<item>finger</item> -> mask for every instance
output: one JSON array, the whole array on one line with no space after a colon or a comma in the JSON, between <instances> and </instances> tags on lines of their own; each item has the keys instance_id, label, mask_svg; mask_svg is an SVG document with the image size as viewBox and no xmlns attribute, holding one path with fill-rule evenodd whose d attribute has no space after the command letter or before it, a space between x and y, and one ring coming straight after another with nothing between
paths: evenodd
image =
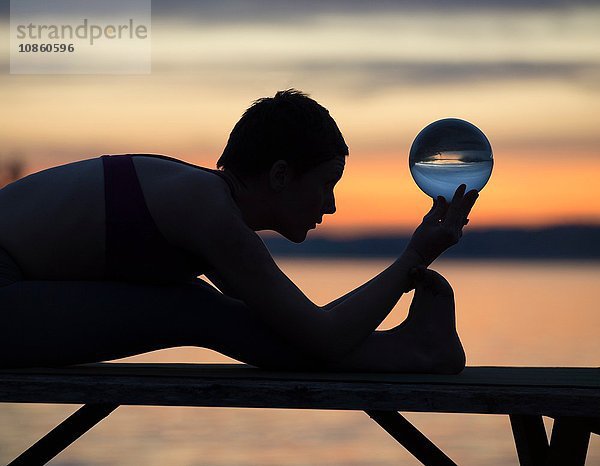
<instances>
[{"instance_id":1,"label":"finger","mask_svg":"<svg viewBox=\"0 0 600 466\"><path fill-rule=\"evenodd\" d=\"M456 190L452 199L451 204L459 202L463 197L465 193L466 189L466 184L462 183Z\"/></svg>"},{"instance_id":2,"label":"finger","mask_svg":"<svg viewBox=\"0 0 600 466\"><path fill-rule=\"evenodd\" d=\"M465 226L469 223L469 219L467 218L471 210L479 195L476 190L471 190L464 196L461 204L460 211L460 215L461 223L457 226L461 228Z\"/></svg>"},{"instance_id":3,"label":"finger","mask_svg":"<svg viewBox=\"0 0 600 466\"><path fill-rule=\"evenodd\" d=\"M461 184L456 190L452 200L450 204L445 218L445 222L452 225L462 226L462 221L467 216L462 214L462 204L464 193L466 189L466 184Z\"/></svg>"},{"instance_id":4,"label":"finger","mask_svg":"<svg viewBox=\"0 0 600 466\"><path fill-rule=\"evenodd\" d=\"M431 223L436 223L440 221L445 215L448 207L446 200L443 196L438 196L434 201L434 205L428 214L424 217L424 221Z\"/></svg>"},{"instance_id":5,"label":"finger","mask_svg":"<svg viewBox=\"0 0 600 466\"><path fill-rule=\"evenodd\" d=\"M414 280L417 281L423 280L424 272L426 269L426 267L422 266L418 266L411 268L409 272L409 277Z\"/></svg>"},{"instance_id":6,"label":"finger","mask_svg":"<svg viewBox=\"0 0 600 466\"><path fill-rule=\"evenodd\" d=\"M461 207L461 211L464 218L467 218L473 207L476 201L480 194L475 190L471 190L464 196Z\"/></svg>"},{"instance_id":7,"label":"finger","mask_svg":"<svg viewBox=\"0 0 600 466\"><path fill-rule=\"evenodd\" d=\"M437 196L437 205L432 217L435 222L439 222L443 220L447 214L448 209L449 205L444 196Z\"/></svg>"}]
</instances>

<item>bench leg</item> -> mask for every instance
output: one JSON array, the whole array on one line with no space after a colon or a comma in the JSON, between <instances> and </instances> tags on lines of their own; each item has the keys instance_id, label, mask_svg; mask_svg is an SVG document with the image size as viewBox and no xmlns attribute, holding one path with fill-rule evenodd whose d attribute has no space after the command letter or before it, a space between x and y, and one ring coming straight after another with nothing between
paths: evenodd
<instances>
[{"instance_id":1,"label":"bench leg","mask_svg":"<svg viewBox=\"0 0 600 466\"><path fill-rule=\"evenodd\" d=\"M587 425L590 431L596 435L600 435L600 418L588 418L587 421Z\"/></svg>"},{"instance_id":2,"label":"bench leg","mask_svg":"<svg viewBox=\"0 0 600 466\"><path fill-rule=\"evenodd\" d=\"M554 422L550 445L547 466L554 466L565 465L572 466L584 466L590 437L590 427L589 420L576 417L557 417Z\"/></svg>"},{"instance_id":3,"label":"bench leg","mask_svg":"<svg viewBox=\"0 0 600 466\"><path fill-rule=\"evenodd\" d=\"M548 453L548 441L541 415L510 415L510 421L514 438L520 466L545 466Z\"/></svg>"},{"instance_id":4,"label":"bench leg","mask_svg":"<svg viewBox=\"0 0 600 466\"><path fill-rule=\"evenodd\" d=\"M376 411L370 410L365 412L395 439L400 443L413 455L426 466L457 466L454 462L407 420L400 413L393 411Z\"/></svg>"},{"instance_id":5,"label":"bench leg","mask_svg":"<svg viewBox=\"0 0 600 466\"><path fill-rule=\"evenodd\" d=\"M86 432L116 409L120 405L108 404L87 404L75 412L9 464L8 466L36 466L45 464L65 449Z\"/></svg>"}]
</instances>

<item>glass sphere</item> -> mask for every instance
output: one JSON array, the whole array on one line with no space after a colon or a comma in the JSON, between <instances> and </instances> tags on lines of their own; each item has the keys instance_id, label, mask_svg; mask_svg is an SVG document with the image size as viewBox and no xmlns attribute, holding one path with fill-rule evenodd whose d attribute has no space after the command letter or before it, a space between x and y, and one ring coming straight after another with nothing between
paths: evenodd
<instances>
[{"instance_id":1,"label":"glass sphere","mask_svg":"<svg viewBox=\"0 0 600 466\"><path fill-rule=\"evenodd\" d=\"M451 118L434 121L419 132L410 149L409 164L411 175L421 190L434 199L440 195L445 197L448 202L452 200L455 190L463 183L467 185L466 192L473 189L480 191L490 178L493 166L493 157L491 145L482 131L472 124L464 120Z\"/></svg>"}]
</instances>

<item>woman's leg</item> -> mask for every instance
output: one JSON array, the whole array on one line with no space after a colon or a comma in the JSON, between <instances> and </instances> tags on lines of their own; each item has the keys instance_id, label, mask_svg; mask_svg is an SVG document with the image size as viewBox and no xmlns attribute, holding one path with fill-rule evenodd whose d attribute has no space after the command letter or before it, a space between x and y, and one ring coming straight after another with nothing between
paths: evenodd
<instances>
[{"instance_id":1,"label":"woman's leg","mask_svg":"<svg viewBox=\"0 0 600 466\"><path fill-rule=\"evenodd\" d=\"M178 346L200 346L215 349L249 364L289 367L312 363L294 350L262 324L258 316L242 302L225 296L207 283L199 279L192 283L163 286L119 282L73 281L20 281L0 288L0 367L58 366L114 359L159 349Z\"/></svg>"},{"instance_id":2,"label":"woman's leg","mask_svg":"<svg viewBox=\"0 0 600 466\"><path fill-rule=\"evenodd\" d=\"M162 286L118 282L52 281L22 281L0 288L0 366L57 366L113 359L168 347L194 345L210 348L244 362L261 367L285 369L312 369L325 368L294 349L262 323L260 317L242 302L225 296L202 280L197 280L193 283ZM374 333L351 354L338 364L331 365L328 370L402 371L429 371L433 368L430 359L448 353L448 345L455 349L454 311L452 295L434 294L441 280L430 280L433 285L417 287L409 317L406 322L392 330ZM434 370L447 371L447 361L441 360Z\"/></svg>"}]
</instances>

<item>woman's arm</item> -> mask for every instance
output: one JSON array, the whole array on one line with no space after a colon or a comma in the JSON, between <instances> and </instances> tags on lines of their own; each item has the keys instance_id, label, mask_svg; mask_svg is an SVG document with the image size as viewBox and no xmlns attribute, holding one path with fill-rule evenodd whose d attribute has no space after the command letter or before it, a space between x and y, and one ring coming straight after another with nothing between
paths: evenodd
<instances>
[{"instance_id":1,"label":"woman's arm","mask_svg":"<svg viewBox=\"0 0 600 466\"><path fill-rule=\"evenodd\" d=\"M329 303L321 307L323 308L321 309L328 310L343 302L351 296L353 295L367 286L373 281L375 277L374 277L367 282L361 285L357 288L340 297Z\"/></svg>"},{"instance_id":2,"label":"woman's arm","mask_svg":"<svg viewBox=\"0 0 600 466\"><path fill-rule=\"evenodd\" d=\"M180 229L178 241L180 245L201 257L214 266L216 273L232 294L242 300L256 311L267 325L299 349L314 358L326 361L339 360L372 333L393 308L405 289L410 286L409 272L412 268L423 263L422 253L412 247L408 248L397 261L343 301L327 309L319 307L310 301L302 292L276 265L262 241L243 221L236 205L226 193L219 195L212 193L211 202L200 210L183 209L181 218L185 218L185 227ZM437 215L450 214L450 209L441 209L439 205L435 211ZM423 231L431 236L432 232L427 228Z\"/></svg>"},{"instance_id":3,"label":"woman's arm","mask_svg":"<svg viewBox=\"0 0 600 466\"><path fill-rule=\"evenodd\" d=\"M419 260L418 266L428 267L449 245L455 243L462 235L462 227L468 223L467 216L479 195L473 191L464 196L461 208L453 215L458 219L448 232L440 234L439 230L444 228L443 223L448 212L450 206L442 196L434 200L432 208L425 216L422 223L414 233L409 244L406 249L405 253L414 252ZM376 276L364 284L324 306L324 309L329 310L351 297L371 284ZM404 293L414 289L414 280L409 280L408 287L404 289ZM464 194L464 188L459 187L456 197ZM449 236L449 239L445 239L439 245L439 236Z\"/></svg>"},{"instance_id":4,"label":"woman's arm","mask_svg":"<svg viewBox=\"0 0 600 466\"><path fill-rule=\"evenodd\" d=\"M371 284L376 277L373 277L367 282L361 285L355 289L327 304L321 307L326 311L331 309L337 305L347 300L347 299ZM415 288L412 282L411 282L408 288L404 290L404 294L405 293ZM422 263L422 261L419 262ZM409 273L410 276L410 270ZM419 259L420 261L420 256Z\"/></svg>"}]
</instances>

